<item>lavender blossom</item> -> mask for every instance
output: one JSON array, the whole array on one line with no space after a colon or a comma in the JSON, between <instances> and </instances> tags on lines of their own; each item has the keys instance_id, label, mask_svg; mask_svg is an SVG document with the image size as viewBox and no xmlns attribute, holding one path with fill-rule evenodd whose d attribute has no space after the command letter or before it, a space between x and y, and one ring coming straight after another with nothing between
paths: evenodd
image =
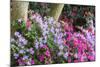
<instances>
[{"instance_id":1,"label":"lavender blossom","mask_svg":"<svg viewBox=\"0 0 100 67\"><path fill-rule=\"evenodd\" d=\"M27 43L27 39L26 41L24 37L21 37L20 36L19 41L22 45L26 45Z\"/></svg>"},{"instance_id":2,"label":"lavender blossom","mask_svg":"<svg viewBox=\"0 0 100 67\"><path fill-rule=\"evenodd\" d=\"M66 52L63 56L67 61L68 56L68 52Z\"/></svg>"},{"instance_id":3,"label":"lavender blossom","mask_svg":"<svg viewBox=\"0 0 100 67\"><path fill-rule=\"evenodd\" d=\"M64 46L62 45L60 45L59 48L61 50L63 50Z\"/></svg>"},{"instance_id":4,"label":"lavender blossom","mask_svg":"<svg viewBox=\"0 0 100 67\"><path fill-rule=\"evenodd\" d=\"M58 56L59 56L63 55L63 51L59 51L61 52L58 52Z\"/></svg>"},{"instance_id":5,"label":"lavender blossom","mask_svg":"<svg viewBox=\"0 0 100 67\"><path fill-rule=\"evenodd\" d=\"M26 55L24 57L23 55L23 60L26 60L30 57Z\"/></svg>"},{"instance_id":6,"label":"lavender blossom","mask_svg":"<svg viewBox=\"0 0 100 67\"><path fill-rule=\"evenodd\" d=\"M35 46L35 48L38 49L39 47L39 43L36 39Z\"/></svg>"},{"instance_id":7,"label":"lavender blossom","mask_svg":"<svg viewBox=\"0 0 100 67\"><path fill-rule=\"evenodd\" d=\"M24 50L20 50L19 53L22 54L26 52Z\"/></svg>"},{"instance_id":8,"label":"lavender blossom","mask_svg":"<svg viewBox=\"0 0 100 67\"><path fill-rule=\"evenodd\" d=\"M20 34L19 32L15 32L14 34L17 38Z\"/></svg>"},{"instance_id":9,"label":"lavender blossom","mask_svg":"<svg viewBox=\"0 0 100 67\"><path fill-rule=\"evenodd\" d=\"M19 54L15 53L14 54L15 59L17 59L19 56Z\"/></svg>"},{"instance_id":10,"label":"lavender blossom","mask_svg":"<svg viewBox=\"0 0 100 67\"><path fill-rule=\"evenodd\" d=\"M33 48L30 48L29 50L32 55L34 54L34 52Z\"/></svg>"}]
</instances>

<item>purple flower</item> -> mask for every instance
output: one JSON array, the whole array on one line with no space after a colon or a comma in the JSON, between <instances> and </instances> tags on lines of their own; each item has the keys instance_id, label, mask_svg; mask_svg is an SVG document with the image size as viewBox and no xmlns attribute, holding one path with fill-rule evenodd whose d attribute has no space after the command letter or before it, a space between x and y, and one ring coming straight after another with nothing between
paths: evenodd
<instances>
[{"instance_id":1,"label":"purple flower","mask_svg":"<svg viewBox=\"0 0 100 67\"><path fill-rule=\"evenodd\" d=\"M23 56L23 60L27 60L29 56L25 56L27 55Z\"/></svg>"},{"instance_id":2,"label":"purple flower","mask_svg":"<svg viewBox=\"0 0 100 67\"><path fill-rule=\"evenodd\" d=\"M30 48L29 50L31 54L34 54L34 52L33 48Z\"/></svg>"},{"instance_id":3,"label":"purple flower","mask_svg":"<svg viewBox=\"0 0 100 67\"><path fill-rule=\"evenodd\" d=\"M60 45L59 48L61 50L63 50L64 46L62 45Z\"/></svg>"},{"instance_id":4,"label":"purple flower","mask_svg":"<svg viewBox=\"0 0 100 67\"><path fill-rule=\"evenodd\" d=\"M14 34L17 38L18 36L19 38L20 34L19 32L15 32Z\"/></svg>"},{"instance_id":5,"label":"purple flower","mask_svg":"<svg viewBox=\"0 0 100 67\"><path fill-rule=\"evenodd\" d=\"M26 38L21 37L20 36L19 41L22 45L26 45L27 44L27 40L24 39Z\"/></svg>"},{"instance_id":6,"label":"purple flower","mask_svg":"<svg viewBox=\"0 0 100 67\"><path fill-rule=\"evenodd\" d=\"M39 42L35 42L35 48L38 49L39 47Z\"/></svg>"},{"instance_id":7,"label":"purple flower","mask_svg":"<svg viewBox=\"0 0 100 67\"><path fill-rule=\"evenodd\" d=\"M17 59L19 56L19 54L15 53L14 54L15 59Z\"/></svg>"},{"instance_id":8,"label":"purple flower","mask_svg":"<svg viewBox=\"0 0 100 67\"><path fill-rule=\"evenodd\" d=\"M63 44L63 43L62 39L57 39L57 44L59 45Z\"/></svg>"},{"instance_id":9,"label":"purple flower","mask_svg":"<svg viewBox=\"0 0 100 67\"><path fill-rule=\"evenodd\" d=\"M40 47L43 47L44 46L41 42L40 45Z\"/></svg>"},{"instance_id":10,"label":"purple flower","mask_svg":"<svg viewBox=\"0 0 100 67\"><path fill-rule=\"evenodd\" d=\"M21 57L19 60L18 58L18 64L21 65L25 65L25 63L22 59Z\"/></svg>"},{"instance_id":11,"label":"purple flower","mask_svg":"<svg viewBox=\"0 0 100 67\"><path fill-rule=\"evenodd\" d=\"M18 52L22 54L26 52L24 50L20 50L20 51Z\"/></svg>"},{"instance_id":12,"label":"purple flower","mask_svg":"<svg viewBox=\"0 0 100 67\"><path fill-rule=\"evenodd\" d=\"M31 60L31 63L32 65L35 64L34 60Z\"/></svg>"},{"instance_id":13,"label":"purple flower","mask_svg":"<svg viewBox=\"0 0 100 67\"><path fill-rule=\"evenodd\" d=\"M54 34L54 26L53 28L52 26L50 31Z\"/></svg>"},{"instance_id":14,"label":"purple flower","mask_svg":"<svg viewBox=\"0 0 100 67\"><path fill-rule=\"evenodd\" d=\"M60 30L56 28L55 30L58 34Z\"/></svg>"},{"instance_id":15,"label":"purple flower","mask_svg":"<svg viewBox=\"0 0 100 67\"><path fill-rule=\"evenodd\" d=\"M66 52L63 56L67 61L68 56L68 52Z\"/></svg>"},{"instance_id":16,"label":"purple flower","mask_svg":"<svg viewBox=\"0 0 100 67\"><path fill-rule=\"evenodd\" d=\"M61 52L58 52L58 56L59 56L63 55L63 51L59 51Z\"/></svg>"}]
</instances>

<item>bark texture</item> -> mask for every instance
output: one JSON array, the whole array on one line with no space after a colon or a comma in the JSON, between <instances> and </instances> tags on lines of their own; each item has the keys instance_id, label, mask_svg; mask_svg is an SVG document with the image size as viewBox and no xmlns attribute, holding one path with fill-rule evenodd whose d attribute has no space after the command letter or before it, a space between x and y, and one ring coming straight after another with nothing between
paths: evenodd
<instances>
[{"instance_id":1,"label":"bark texture","mask_svg":"<svg viewBox=\"0 0 100 67\"><path fill-rule=\"evenodd\" d=\"M26 21L27 19L27 15L29 2L27 2L20 0L13 0L11 3L11 7L12 5L11 10L11 19L12 21L17 19L21 18ZM22 1L22 2L21 3L21 1Z\"/></svg>"},{"instance_id":2,"label":"bark texture","mask_svg":"<svg viewBox=\"0 0 100 67\"><path fill-rule=\"evenodd\" d=\"M58 21L60 15L63 9L64 5L65 4L52 4L51 7L51 9L49 13L49 16L54 17L55 20Z\"/></svg>"}]
</instances>

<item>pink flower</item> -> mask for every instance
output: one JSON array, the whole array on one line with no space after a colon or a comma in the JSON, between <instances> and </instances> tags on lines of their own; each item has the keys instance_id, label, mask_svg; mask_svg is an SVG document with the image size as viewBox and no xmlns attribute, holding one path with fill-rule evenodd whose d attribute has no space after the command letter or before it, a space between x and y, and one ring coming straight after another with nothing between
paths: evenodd
<instances>
[{"instance_id":1,"label":"pink flower","mask_svg":"<svg viewBox=\"0 0 100 67\"><path fill-rule=\"evenodd\" d=\"M74 45L77 46L79 44L78 40L75 39L74 41Z\"/></svg>"},{"instance_id":2,"label":"pink flower","mask_svg":"<svg viewBox=\"0 0 100 67\"><path fill-rule=\"evenodd\" d=\"M80 61L83 62L84 60L84 56L81 56Z\"/></svg>"},{"instance_id":3,"label":"pink flower","mask_svg":"<svg viewBox=\"0 0 100 67\"><path fill-rule=\"evenodd\" d=\"M74 60L74 63L77 63L78 61L79 60Z\"/></svg>"},{"instance_id":4,"label":"pink flower","mask_svg":"<svg viewBox=\"0 0 100 67\"><path fill-rule=\"evenodd\" d=\"M43 45L42 48L44 48L48 49L49 48L45 45Z\"/></svg>"},{"instance_id":5,"label":"pink flower","mask_svg":"<svg viewBox=\"0 0 100 67\"><path fill-rule=\"evenodd\" d=\"M29 28L31 27L31 21L28 19L26 23L26 27Z\"/></svg>"},{"instance_id":6,"label":"pink flower","mask_svg":"<svg viewBox=\"0 0 100 67\"><path fill-rule=\"evenodd\" d=\"M69 32L67 32L68 37L67 38L68 41L70 41L70 40L72 36L73 35Z\"/></svg>"},{"instance_id":7,"label":"pink flower","mask_svg":"<svg viewBox=\"0 0 100 67\"><path fill-rule=\"evenodd\" d=\"M92 61L96 59L95 58L92 54L92 56L88 56L88 59Z\"/></svg>"},{"instance_id":8,"label":"pink flower","mask_svg":"<svg viewBox=\"0 0 100 67\"><path fill-rule=\"evenodd\" d=\"M31 60L31 64L35 64L34 60Z\"/></svg>"},{"instance_id":9,"label":"pink flower","mask_svg":"<svg viewBox=\"0 0 100 67\"><path fill-rule=\"evenodd\" d=\"M18 58L18 64L21 65L25 65L25 63L22 59L21 57L19 60Z\"/></svg>"},{"instance_id":10,"label":"pink flower","mask_svg":"<svg viewBox=\"0 0 100 67\"><path fill-rule=\"evenodd\" d=\"M68 58L68 63L72 62L71 61L71 57L69 60Z\"/></svg>"},{"instance_id":11,"label":"pink flower","mask_svg":"<svg viewBox=\"0 0 100 67\"><path fill-rule=\"evenodd\" d=\"M40 55L39 58L41 62L44 61L44 55Z\"/></svg>"},{"instance_id":12,"label":"pink flower","mask_svg":"<svg viewBox=\"0 0 100 67\"><path fill-rule=\"evenodd\" d=\"M79 50L78 53L78 58L81 58L81 54Z\"/></svg>"},{"instance_id":13,"label":"pink flower","mask_svg":"<svg viewBox=\"0 0 100 67\"><path fill-rule=\"evenodd\" d=\"M73 15L71 16L76 16L78 14L75 12L70 13Z\"/></svg>"},{"instance_id":14,"label":"pink flower","mask_svg":"<svg viewBox=\"0 0 100 67\"><path fill-rule=\"evenodd\" d=\"M46 50L45 55L49 57L50 57L50 53L49 50Z\"/></svg>"}]
</instances>

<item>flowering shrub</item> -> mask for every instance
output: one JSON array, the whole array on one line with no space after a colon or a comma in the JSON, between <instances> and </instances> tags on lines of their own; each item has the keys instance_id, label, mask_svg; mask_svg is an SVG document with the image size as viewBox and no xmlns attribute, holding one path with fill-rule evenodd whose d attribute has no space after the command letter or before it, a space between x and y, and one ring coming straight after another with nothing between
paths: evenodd
<instances>
[{"instance_id":1,"label":"flowering shrub","mask_svg":"<svg viewBox=\"0 0 100 67\"><path fill-rule=\"evenodd\" d=\"M43 64L60 63L64 63L77 62L94 61L95 59L95 35L90 32L85 33L85 34L73 31L71 27L70 30L67 25L66 27L65 24L63 28L63 24L61 22L57 22L52 18L54 17L42 17L40 14L36 13L32 13L32 15L28 18L27 22L25 22L21 19L19 19L16 21L11 23L12 32L11 35L11 55L12 65L30 65ZM67 29L65 28L67 27Z\"/></svg>"}]
</instances>

